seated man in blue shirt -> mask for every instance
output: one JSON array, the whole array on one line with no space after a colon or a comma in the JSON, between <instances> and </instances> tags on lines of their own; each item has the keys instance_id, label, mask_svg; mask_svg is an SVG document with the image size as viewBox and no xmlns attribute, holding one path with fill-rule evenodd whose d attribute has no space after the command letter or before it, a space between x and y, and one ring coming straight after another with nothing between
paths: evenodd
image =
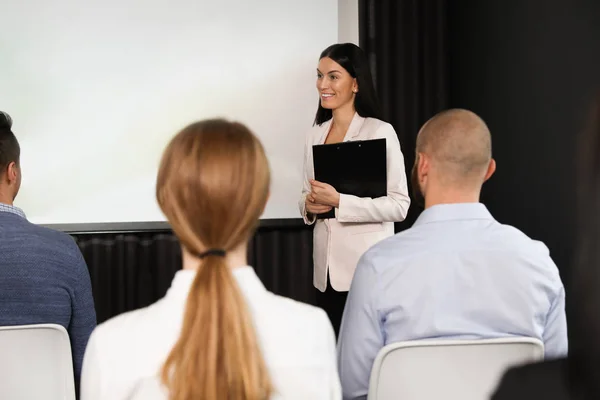
<instances>
[{"instance_id":1,"label":"seated man in blue shirt","mask_svg":"<svg viewBox=\"0 0 600 400\"><path fill-rule=\"evenodd\" d=\"M21 181L20 154L20 145L11 129L12 121L8 115L0 111L0 326L52 323L61 325L68 331L71 344L76 387L78 386L83 356L88 339L96 324L96 318L88 269L79 249L72 238L65 234L29 223L22 210L12 205L19 190Z\"/></svg>"},{"instance_id":2,"label":"seated man in blue shirt","mask_svg":"<svg viewBox=\"0 0 600 400\"><path fill-rule=\"evenodd\" d=\"M466 110L448 110L437 115L423 126L417 138L415 162L412 173L413 187L419 200L424 201L425 209L411 228L375 245L364 254L358 264L345 306L338 345L339 370L345 399L366 398L371 370L377 354L386 344L421 339L478 339L503 337L516 335L537 338L544 342L546 358L566 355L568 349L565 311L565 293L558 271L543 243L532 240L515 228L498 223L479 200L481 186L495 172L495 163L491 155L491 136L486 124L475 114Z\"/></svg>"}]
</instances>

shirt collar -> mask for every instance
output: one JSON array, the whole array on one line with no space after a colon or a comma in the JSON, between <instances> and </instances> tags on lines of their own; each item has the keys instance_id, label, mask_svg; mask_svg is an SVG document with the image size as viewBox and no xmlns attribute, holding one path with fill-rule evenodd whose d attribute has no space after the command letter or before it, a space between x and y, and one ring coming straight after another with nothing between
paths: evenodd
<instances>
[{"instance_id":1,"label":"shirt collar","mask_svg":"<svg viewBox=\"0 0 600 400\"><path fill-rule=\"evenodd\" d=\"M266 292L266 289L251 266L235 267L231 271L242 293L247 297ZM178 270L167 293L167 298L180 297L186 299L196 274L196 270Z\"/></svg>"},{"instance_id":2,"label":"shirt collar","mask_svg":"<svg viewBox=\"0 0 600 400\"><path fill-rule=\"evenodd\" d=\"M481 203L459 203L457 204L442 204L433 206L423 211L414 224L414 226L431 223L456 220L471 220L475 219L494 220L493 216L491 215L486 206Z\"/></svg>"},{"instance_id":3,"label":"shirt collar","mask_svg":"<svg viewBox=\"0 0 600 400\"><path fill-rule=\"evenodd\" d=\"M26 216L22 209L19 208L14 206L2 203L0 203L0 212L5 212L15 214L25 219L26 219Z\"/></svg>"}]
</instances>

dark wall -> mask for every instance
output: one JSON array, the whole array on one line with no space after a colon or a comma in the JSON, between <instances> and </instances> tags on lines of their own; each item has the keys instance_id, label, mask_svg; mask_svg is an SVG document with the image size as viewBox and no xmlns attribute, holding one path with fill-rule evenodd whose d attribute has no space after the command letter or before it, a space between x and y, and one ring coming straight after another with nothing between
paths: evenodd
<instances>
[{"instance_id":1,"label":"dark wall","mask_svg":"<svg viewBox=\"0 0 600 400\"><path fill-rule=\"evenodd\" d=\"M448 10L449 56L449 106L471 109L484 118L492 131L494 156L497 162L497 172L484 187L482 199L499 221L516 226L530 236L543 241L547 244L555 261L563 273L568 267L573 251L573 236L575 232L574 173L576 135L582 128L593 89L600 88L600 0L550 0L488 1L474 0L470 1L450 1Z\"/></svg>"}]
</instances>

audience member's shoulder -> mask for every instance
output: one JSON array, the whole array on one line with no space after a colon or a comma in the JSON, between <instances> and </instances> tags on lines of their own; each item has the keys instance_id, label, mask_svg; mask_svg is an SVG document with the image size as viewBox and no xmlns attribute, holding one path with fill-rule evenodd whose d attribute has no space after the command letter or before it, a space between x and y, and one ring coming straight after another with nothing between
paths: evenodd
<instances>
[{"instance_id":1,"label":"audience member's shoulder","mask_svg":"<svg viewBox=\"0 0 600 400\"><path fill-rule=\"evenodd\" d=\"M335 335L330 321L325 311L317 307L273 294L269 293L272 297L273 305L267 309L260 311L264 318L258 318L264 322L261 329L266 340L277 342L294 338L295 346L284 350L278 347L272 348L279 354L274 356L278 363L289 363L284 358L297 359L293 362L300 362L301 358L305 362L320 363L329 358L335 350Z\"/></svg>"},{"instance_id":2,"label":"audience member's shoulder","mask_svg":"<svg viewBox=\"0 0 600 400\"><path fill-rule=\"evenodd\" d=\"M508 238L513 243L523 245L527 248L541 256L550 256L549 248L541 241L533 239L520 230L512 226L503 224L499 224L502 228L501 232L505 237L503 242L506 243Z\"/></svg>"},{"instance_id":3,"label":"audience member's shoulder","mask_svg":"<svg viewBox=\"0 0 600 400\"><path fill-rule=\"evenodd\" d=\"M66 255L79 255L79 249L73 237L66 233L39 225L34 224L28 221L23 219L18 228L14 229L13 234L22 238L27 244L28 248L48 248Z\"/></svg>"},{"instance_id":4,"label":"audience member's shoulder","mask_svg":"<svg viewBox=\"0 0 600 400\"><path fill-rule=\"evenodd\" d=\"M110 342L114 339L125 340L124 337L129 336L133 338L140 338L139 334L144 334L150 332L156 332L157 325L159 326L172 321L166 321L162 318L164 313L162 307L164 300L163 298L149 306L139 309L126 312L113 317L98 325L94 331L94 336L99 340Z\"/></svg>"},{"instance_id":5,"label":"audience member's shoulder","mask_svg":"<svg viewBox=\"0 0 600 400\"><path fill-rule=\"evenodd\" d=\"M569 399L566 382L566 372L567 364L566 359L558 359L543 362L514 367L507 371L501 381L492 399L493 400L516 399L534 399L538 398L559 399Z\"/></svg>"},{"instance_id":6,"label":"audience member's shoulder","mask_svg":"<svg viewBox=\"0 0 600 400\"><path fill-rule=\"evenodd\" d=\"M56 246L60 246L62 250L70 253L74 251L78 252L79 249L73 237L66 233L45 227L37 225L32 224L32 229L35 233L35 235L45 240L50 241Z\"/></svg>"},{"instance_id":7,"label":"audience member's shoulder","mask_svg":"<svg viewBox=\"0 0 600 400\"><path fill-rule=\"evenodd\" d=\"M385 266L389 262L396 265L404 259L412 256L419 252L422 248L426 247L424 242L427 238L419 234L417 227L405 230L387 238L383 239L371 247L364 253L360 259L359 265L363 266L374 265L381 267Z\"/></svg>"},{"instance_id":8,"label":"audience member's shoulder","mask_svg":"<svg viewBox=\"0 0 600 400\"><path fill-rule=\"evenodd\" d=\"M167 313L156 310L156 306L160 301L144 308L121 314L99 324L93 331L87 344L86 357L90 357L103 368L112 368L118 361L120 370L132 368L131 373L136 374L141 362L146 366L153 363L155 354L168 354L169 349L177 339L179 325L174 319L175 309Z\"/></svg>"},{"instance_id":9,"label":"audience member's shoulder","mask_svg":"<svg viewBox=\"0 0 600 400\"><path fill-rule=\"evenodd\" d=\"M321 308L278 295L269 292L274 308L282 314L292 316L296 319L301 319L305 321L309 321L315 324L319 324L328 323L329 320L326 314Z\"/></svg>"}]
</instances>

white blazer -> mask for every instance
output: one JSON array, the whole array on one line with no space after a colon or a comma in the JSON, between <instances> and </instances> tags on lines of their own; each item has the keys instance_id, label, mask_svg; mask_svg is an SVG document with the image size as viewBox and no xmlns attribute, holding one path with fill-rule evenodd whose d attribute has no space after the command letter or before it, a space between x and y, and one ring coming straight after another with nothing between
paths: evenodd
<instances>
[{"instance_id":1,"label":"white blazer","mask_svg":"<svg viewBox=\"0 0 600 400\"><path fill-rule=\"evenodd\" d=\"M179 337L187 296L195 275L195 271L182 270L177 272L170 288L165 297L148 307L120 315L98 326L93 332L89 340L84 359L81 382L81 400L168 399L167 392L161 384L158 375L167 356ZM341 390L337 369L334 331L324 310L275 295L267 291L251 267L242 267L231 270L247 302L255 327L264 358L276 391L272 399L310 399L333 400L341 399Z\"/></svg>"},{"instance_id":2,"label":"white blazer","mask_svg":"<svg viewBox=\"0 0 600 400\"><path fill-rule=\"evenodd\" d=\"M300 212L306 224L315 224L313 236L314 286L322 292L327 288L327 273L329 272L331 286L337 291L348 291L359 259L364 252L381 240L394 234L394 222L404 221L410 204L407 186L404 159L396 133L390 124L374 118L362 118L356 112L343 142L385 138L387 143L387 196L373 199L340 194L339 207L335 209L336 219L316 220L316 216L307 214L305 200L311 189L310 180L314 178L312 146L324 143L331 127L331 120L310 129L306 137L304 167L304 180L301 197L299 203Z\"/></svg>"}]
</instances>

